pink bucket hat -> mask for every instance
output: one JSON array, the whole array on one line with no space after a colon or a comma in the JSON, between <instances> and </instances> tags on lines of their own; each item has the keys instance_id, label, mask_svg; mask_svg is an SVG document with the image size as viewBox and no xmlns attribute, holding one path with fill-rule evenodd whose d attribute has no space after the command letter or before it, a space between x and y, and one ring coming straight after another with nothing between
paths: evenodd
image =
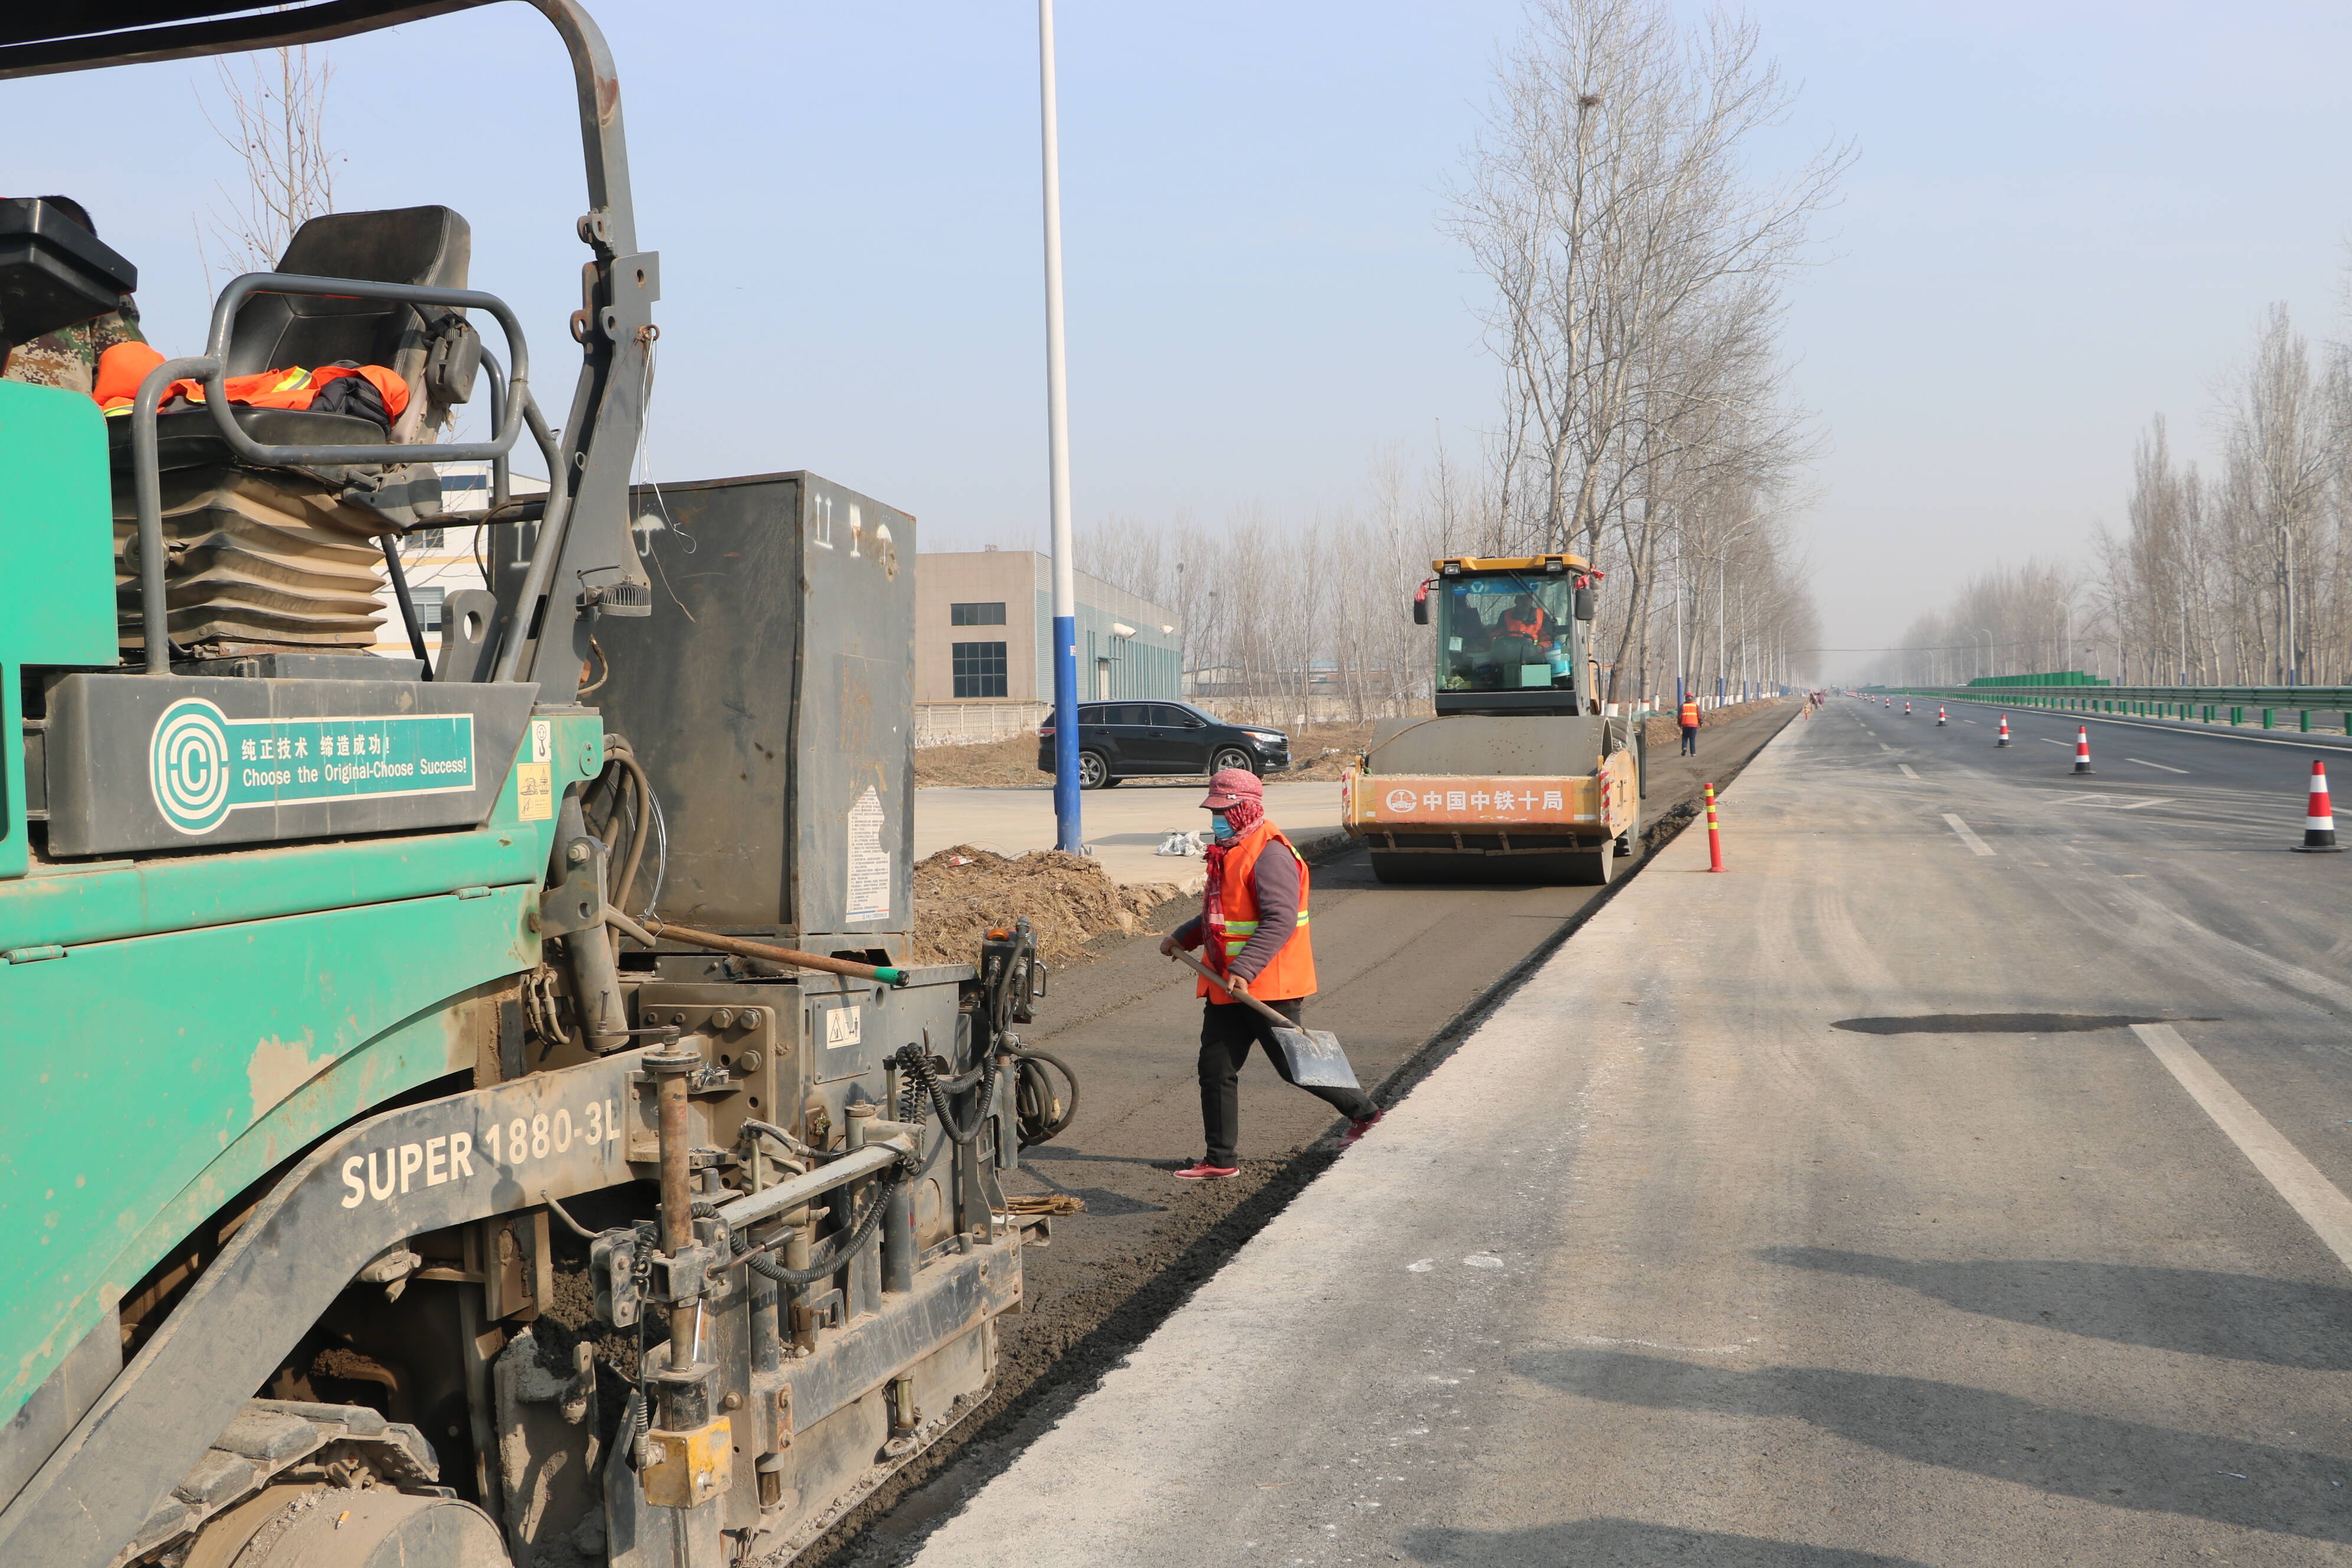
<instances>
[{"instance_id":1,"label":"pink bucket hat","mask_svg":"<svg viewBox=\"0 0 2352 1568\"><path fill-rule=\"evenodd\" d=\"M1227 808L1240 799L1263 800L1264 792L1262 781L1248 769L1231 768L1218 771L1210 780L1208 794L1201 804L1202 809L1216 810Z\"/></svg>"}]
</instances>

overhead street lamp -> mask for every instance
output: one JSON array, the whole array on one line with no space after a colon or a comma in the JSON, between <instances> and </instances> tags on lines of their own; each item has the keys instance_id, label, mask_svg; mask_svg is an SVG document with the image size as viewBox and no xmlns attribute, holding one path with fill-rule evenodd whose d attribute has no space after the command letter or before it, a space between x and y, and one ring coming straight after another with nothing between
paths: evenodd
<instances>
[{"instance_id":1,"label":"overhead street lamp","mask_svg":"<svg viewBox=\"0 0 2352 1568\"><path fill-rule=\"evenodd\" d=\"M1055 45L1052 0L1039 0L1039 25L1051 536L1054 564L1053 611L1056 848L1072 853L1084 853L1078 769L1074 551L1069 479Z\"/></svg>"}]
</instances>

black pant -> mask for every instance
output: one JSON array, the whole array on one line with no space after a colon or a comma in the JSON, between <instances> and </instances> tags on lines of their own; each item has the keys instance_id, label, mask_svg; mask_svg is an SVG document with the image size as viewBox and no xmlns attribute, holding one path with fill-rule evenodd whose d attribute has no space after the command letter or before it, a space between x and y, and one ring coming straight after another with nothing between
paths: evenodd
<instances>
[{"instance_id":1,"label":"black pant","mask_svg":"<svg viewBox=\"0 0 2352 1568\"><path fill-rule=\"evenodd\" d=\"M1698 729L1695 726L1681 726L1682 742L1681 755L1696 755Z\"/></svg>"},{"instance_id":2,"label":"black pant","mask_svg":"<svg viewBox=\"0 0 2352 1568\"><path fill-rule=\"evenodd\" d=\"M1286 1058L1273 1038L1274 1025L1244 1004L1204 1002L1198 1068L1207 1163L1221 1167L1234 1167L1239 1132L1238 1077L1254 1044L1260 1044L1285 1082L1294 1082ZM1353 1121L1373 1116L1378 1107L1362 1089L1300 1086ZM1270 1001L1267 1005L1296 1024L1301 1019L1302 1000Z\"/></svg>"}]
</instances>

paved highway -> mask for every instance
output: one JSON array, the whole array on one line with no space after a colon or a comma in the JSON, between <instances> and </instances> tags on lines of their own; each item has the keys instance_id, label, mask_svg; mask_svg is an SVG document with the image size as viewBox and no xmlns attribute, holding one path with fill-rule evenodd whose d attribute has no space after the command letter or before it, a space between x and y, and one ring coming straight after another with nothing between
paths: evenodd
<instances>
[{"instance_id":1,"label":"paved highway","mask_svg":"<svg viewBox=\"0 0 2352 1568\"><path fill-rule=\"evenodd\" d=\"M921 1564L1281 1563L1950 1565L2352 1563L2352 984L2344 974L2352 856L2297 856L2307 753L2216 737L2093 726L2095 775L2071 775L2072 721L2012 713L2013 747L1993 749L1992 713L1956 708L1949 727L1846 700L1780 734L1726 804L1728 876L1708 876L1698 834L1670 846L1419 1087L927 1544Z\"/></svg>"}]
</instances>

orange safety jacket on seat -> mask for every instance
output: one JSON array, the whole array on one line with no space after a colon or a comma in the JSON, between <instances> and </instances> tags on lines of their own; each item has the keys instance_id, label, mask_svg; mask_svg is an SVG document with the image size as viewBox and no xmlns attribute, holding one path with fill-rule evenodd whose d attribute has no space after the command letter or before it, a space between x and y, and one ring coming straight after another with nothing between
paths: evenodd
<instances>
[{"instance_id":1,"label":"orange safety jacket on seat","mask_svg":"<svg viewBox=\"0 0 2352 1568\"><path fill-rule=\"evenodd\" d=\"M1679 726L1685 728L1697 728L1701 721L1699 706L1694 701L1685 700L1681 706L1678 718Z\"/></svg>"},{"instance_id":2,"label":"orange safety jacket on seat","mask_svg":"<svg viewBox=\"0 0 2352 1568\"><path fill-rule=\"evenodd\" d=\"M286 366L225 379L224 391L229 403L271 408L306 410L327 386L343 377L358 375L375 386L389 417L397 420L408 405L410 391L404 378L382 365L344 366L332 365L311 369ZM164 362L164 356L144 342L116 343L100 357L91 395L108 415L130 411L144 376ZM173 382L159 401L159 406L179 395L199 405L206 399L203 382L185 378Z\"/></svg>"},{"instance_id":3,"label":"orange safety jacket on seat","mask_svg":"<svg viewBox=\"0 0 2352 1568\"><path fill-rule=\"evenodd\" d=\"M1317 985L1308 927L1309 874L1306 861L1270 819L1263 818L1223 848L1220 876L1215 885L1205 889L1202 931L1208 966L1223 974L1257 930L1259 911L1255 898L1254 867L1269 844L1278 844L1298 862L1299 906L1294 932L1249 985L1251 994L1265 1001L1298 999L1313 994ZM1202 978L1196 981L1196 994L1220 1004L1233 1004L1234 996Z\"/></svg>"},{"instance_id":4,"label":"orange safety jacket on seat","mask_svg":"<svg viewBox=\"0 0 2352 1568\"><path fill-rule=\"evenodd\" d=\"M1499 624L1506 634L1525 637L1534 640L1541 640L1547 634L1552 619L1540 605L1532 607L1532 619L1522 617L1515 608L1506 609Z\"/></svg>"}]
</instances>

